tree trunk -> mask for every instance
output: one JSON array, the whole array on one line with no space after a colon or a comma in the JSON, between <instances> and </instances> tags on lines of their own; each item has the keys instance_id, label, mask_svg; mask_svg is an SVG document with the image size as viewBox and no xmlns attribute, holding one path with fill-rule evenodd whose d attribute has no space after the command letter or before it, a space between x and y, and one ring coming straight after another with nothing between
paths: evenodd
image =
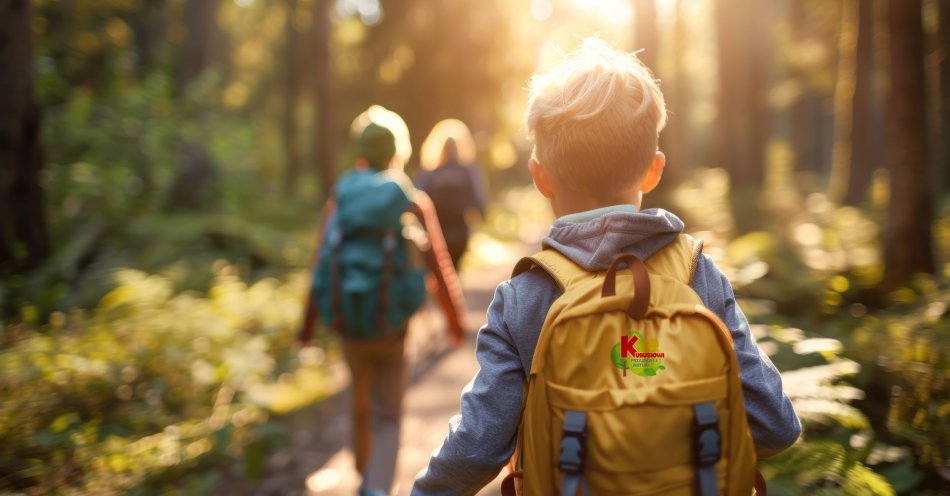
<instances>
[{"instance_id":1,"label":"tree trunk","mask_svg":"<svg viewBox=\"0 0 950 496\"><path fill-rule=\"evenodd\" d=\"M888 154L891 188L887 222L883 238L885 278L889 284L901 284L916 272L933 273L934 267L931 233L933 215L926 152L926 128L922 14L921 0L889 0L890 66Z\"/></svg>"},{"instance_id":2,"label":"tree trunk","mask_svg":"<svg viewBox=\"0 0 950 496\"><path fill-rule=\"evenodd\" d=\"M760 187L764 177L765 147L770 134L770 117L767 99L770 22L769 2L746 2L738 0L717 0L715 14L717 27L719 74L718 114L713 154L717 166L728 168L733 188L746 189Z\"/></svg>"},{"instance_id":3,"label":"tree trunk","mask_svg":"<svg viewBox=\"0 0 950 496\"><path fill-rule=\"evenodd\" d=\"M799 93L789 109L789 134L791 146L795 156L795 169L799 171L824 172L827 158L823 152L824 135L823 128L825 97L816 90L809 78L809 68L802 67L800 63L791 65L790 74L800 88ZM811 42L811 38L815 36L814 29L815 21L807 8L808 0L790 0L788 15L793 53Z\"/></svg>"},{"instance_id":4,"label":"tree trunk","mask_svg":"<svg viewBox=\"0 0 950 496\"><path fill-rule=\"evenodd\" d=\"M667 129L661 135L661 149L666 155L668 165L664 174L665 181L672 185L679 183L688 173L692 165L692 159L689 155L690 147L689 119L690 99L690 79L685 60L687 55L689 36L687 23L684 15L683 0L676 2L672 42L668 52L672 58L673 64L672 74L664 78L664 86L667 92L667 107L669 114Z\"/></svg>"},{"instance_id":5,"label":"tree trunk","mask_svg":"<svg viewBox=\"0 0 950 496\"><path fill-rule=\"evenodd\" d=\"M299 93L301 71L298 65L298 56L299 34L293 21L299 0L287 0L286 4L288 12L286 32L285 65L285 88L283 118L283 137L286 160L284 190L288 196L294 196L299 179L301 160L298 145L297 105Z\"/></svg>"},{"instance_id":6,"label":"tree trunk","mask_svg":"<svg viewBox=\"0 0 950 496\"><path fill-rule=\"evenodd\" d=\"M636 55L646 66L656 73L657 69L659 43L658 42L658 34L656 22L656 11L654 0L634 0L635 16L635 24L634 28L635 40L635 50L644 50Z\"/></svg>"},{"instance_id":7,"label":"tree trunk","mask_svg":"<svg viewBox=\"0 0 950 496\"><path fill-rule=\"evenodd\" d=\"M940 142L938 162L938 170L942 175L940 182L942 192L950 192L950 2L942 1L937 3L939 11L939 23L938 32L939 50L941 55L939 68L940 114L939 122Z\"/></svg>"},{"instance_id":8,"label":"tree trunk","mask_svg":"<svg viewBox=\"0 0 950 496\"><path fill-rule=\"evenodd\" d=\"M719 83L717 116L712 139L712 166L725 168L729 174L731 189L730 196L735 232L745 232L756 229L762 221L758 211L760 194L764 180L766 164L765 150L771 131L771 113L767 98L769 74L769 38L771 34L771 2L732 0L715 0L715 15L718 50L718 75Z\"/></svg>"},{"instance_id":9,"label":"tree trunk","mask_svg":"<svg viewBox=\"0 0 950 496\"><path fill-rule=\"evenodd\" d=\"M211 65L215 51L215 46L217 39L217 14L218 0L186 0L183 15L186 31L185 39L181 51L181 61L179 69L179 80L183 88L196 79L206 69Z\"/></svg>"},{"instance_id":10,"label":"tree trunk","mask_svg":"<svg viewBox=\"0 0 950 496\"><path fill-rule=\"evenodd\" d=\"M855 66L854 93L852 101L852 117L850 147L850 170L844 202L850 205L856 205L864 201L871 181L871 177L877 165L871 150L872 136L872 87L874 8L874 0L858 0L857 7L858 11L857 36L855 51Z\"/></svg>"},{"instance_id":11,"label":"tree trunk","mask_svg":"<svg viewBox=\"0 0 950 496\"><path fill-rule=\"evenodd\" d=\"M132 18L132 25L134 34L136 58L136 74L140 79L144 79L154 67L156 58L163 41L164 21L163 11L165 0L144 0L143 10Z\"/></svg>"},{"instance_id":12,"label":"tree trunk","mask_svg":"<svg viewBox=\"0 0 950 496\"><path fill-rule=\"evenodd\" d=\"M315 0L314 5L315 52L314 57L315 84L314 121L316 132L313 154L323 196L327 199L331 193L336 171L336 140L334 96L334 82L330 52L331 26L329 11L332 4L329 0Z\"/></svg>"},{"instance_id":13,"label":"tree trunk","mask_svg":"<svg viewBox=\"0 0 950 496\"><path fill-rule=\"evenodd\" d=\"M36 266L48 257L50 250L43 205L43 193L40 175L43 164L39 130L39 111L34 98L32 29L33 3L27 0L0 0L0 74L0 273L19 272Z\"/></svg>"},{"instance_id":14,"label":"tree trunk","mask_svg":"<svg viewBox=\"0 0 950 496\"><path fill-rule=\"evenodd\" d=\"M836 81L834 93L834 137L831 167L828 188L828 196L834 203L839 203L845 198L850 179L852 132L855 91L857 32L858 0L842 0L839 26L838 59Z\"/></svg>"},{"instance_id":15,"label":"tree trunk","mask_svg":"<svg viewBox=\"0 0 950 496\"><path fill-rule=\"evenodd\" d=\"M189 112L189 106L194 103L188 100L189 86L212 64L218 40L218 29L217 22L218 0L186 0L183 16L187 32L181 50L181 59L179 69L179 89L186 118L198 121L200 131L203 135L207 127L208 112L205 103L198 103L193 111ZM194 137L184 136L180 144L180 168L171 188L168 204L169 209L186 210L197 210L211 206L215 200L216 172L213 162L204 145L205 136Z\"/></svg>"}]
</instances>

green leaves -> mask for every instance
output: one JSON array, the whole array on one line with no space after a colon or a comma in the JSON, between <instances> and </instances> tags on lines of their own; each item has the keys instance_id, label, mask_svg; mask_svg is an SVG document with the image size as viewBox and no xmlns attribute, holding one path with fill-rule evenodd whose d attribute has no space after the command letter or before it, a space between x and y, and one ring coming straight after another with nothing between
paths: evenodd
<instances>
[{"instance_id":1,"label":"green leaves","mask_svg":"<svg viewBox=\"0 0 950 496\"><path fill-rule=\"evenodd\" d=\"M300 295L305 294L306 275L293 273L284 280L264 279L250 285L237 277L234 268L225 262L215 265L207 297L175 293L167 277L128 269L114 273L115 286L91 312L60 316L56 331L46 336L26 327L26 338L0 351L0 487L56 487L63 483L56 472L68 461L78 475L70 483L86 494L176 485L186 471L203 464L220 462L234 452L244 453L251 468L285 438L279 425L267 422L271 412L283 413L318 400L336 386L325 369L324 355L311 353L298 363L290 349L298 324ZM211 477L193 479L195 494L214 482Z\"/></svg>"}]
</instances>

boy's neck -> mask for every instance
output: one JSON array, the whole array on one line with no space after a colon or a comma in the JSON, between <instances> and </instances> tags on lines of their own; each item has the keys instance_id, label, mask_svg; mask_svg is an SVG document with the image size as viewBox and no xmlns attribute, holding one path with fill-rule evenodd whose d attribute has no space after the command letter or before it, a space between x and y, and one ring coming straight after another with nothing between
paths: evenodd
<instances>
[{"instance_id":1,"label":"boy's neck","mask_svg":"<svg viewBox=\"0 0 950 496\"><path fill-rule=\"evenodd\" d=\"M616 205L631 204L635 206L639 209L642 202L642 194L638 188L634 188L629 192L609 197L597 198L592 198L580 195L562 192L551 198L551 204L554 215L559 218L568 215Z\"/></svg>"}]
</instances>

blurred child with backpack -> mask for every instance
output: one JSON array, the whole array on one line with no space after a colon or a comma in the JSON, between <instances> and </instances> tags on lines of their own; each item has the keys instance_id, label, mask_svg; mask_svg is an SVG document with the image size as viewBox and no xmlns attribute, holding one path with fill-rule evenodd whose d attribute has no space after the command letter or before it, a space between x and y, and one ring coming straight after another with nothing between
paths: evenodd
<instances>
[{"instance_id":1,"label":"blurred child with backpack","mask_svg":"<svg viewBox=\"0 0 950 496\"><path fill-rule=\"evenodd\" d=\"M357 469L363 478L360 494L372 496L389 494L395 469L400 433L401 404L405 386L404 344L409 319L424 302L426 294L422 270L414 266L403 233L403 214L409 212L417 217L428 235L425 259L438 284L438 297L445 313L453 341L458 344L463 332L461 290L430 200L414 188L401 169L409 153L397 154L396 131L405 134L403 142L408 145L408 132L399 116L375 105L355 120L357 159L354 168L340 176L325 210L320 245L300 339L305 344L311 339L318 318L341 336L344 355L352 375L353 415L353 448Z\"/></svg>"},{"instance_id":2,"label":"blurred child with backpack","mask_svg":"<svg viewBox=\"0 0 950 496\"><path fill-rule=\"evenodd\" d=\"M800 423L789 399L783 392L780 374L757 345L728 281L695 239L683 234L684 223L663 209L640 210L642 196L658 185L666 160L656 145L666 119L664 98L650 72L633 56L617 51L598 39L588 39L551 71L534 76L525 120L535 148L528 166L538 190L548 199L557 218L543 242L543 251L518 263L511 278L498 286L479 335L476 353L481 369L461 395L461 415L449 421L449 433L416 480L412 495L473 495L510 462L511 473L503 485L503 492L549 496L554 494L749 495L756 481L755 458L773 455L794 444L800 433Z\"/></svg>"}]
</instances>

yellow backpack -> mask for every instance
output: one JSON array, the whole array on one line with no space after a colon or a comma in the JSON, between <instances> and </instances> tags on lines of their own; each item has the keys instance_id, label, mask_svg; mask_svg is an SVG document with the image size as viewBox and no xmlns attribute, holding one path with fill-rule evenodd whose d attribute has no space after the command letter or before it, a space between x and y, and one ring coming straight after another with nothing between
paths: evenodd
<instances>
[{"instance_id":1,"label":"yellow backpack","mask_svg":"<svg viewBox=\"0 0 950 496\"><path fill-rule=\"evenodd\" d=\"M553 495L750 495L757 477L755 451L743 404L739 370L730 333L720 319L707 309L689 284L703 245L684 234L644 262L630 254L618 255L606 272L589 273L552 248L519 261L513 275L538 267L549 273L563 290L546 317L533 358L511 473L503 486L504 494Z\"/></svg>"}]
</instances>

